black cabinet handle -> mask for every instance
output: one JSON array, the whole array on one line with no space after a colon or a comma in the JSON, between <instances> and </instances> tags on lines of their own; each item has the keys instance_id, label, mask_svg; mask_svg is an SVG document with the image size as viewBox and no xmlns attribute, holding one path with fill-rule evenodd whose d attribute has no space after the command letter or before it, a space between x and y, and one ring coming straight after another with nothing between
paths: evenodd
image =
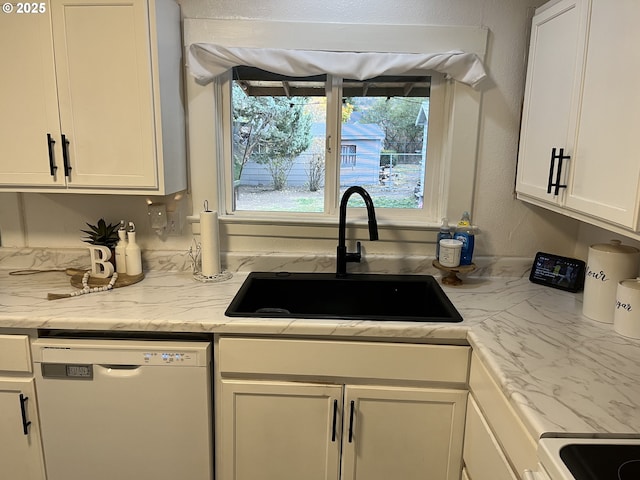
<instances>
[{"instance_id":1,"label":"black cabinet handle","mask_svg":"<svg viewBox=\"0 0 640 480\"><path fill-rule=\"evenodd\" d=\"M27 397L20 393L19 397L22 420L23 435L28 435L29 431L28 427L31 425L31 421L27 421L26 404L29 397Z\"/></svg>"},{"instance_id":2,"label":"black cabinet handle","mask_svg":"<svg viewBox=\"0 0 640 480\"><path fill-rule=\"evenodd\" d=\"M557 152L556 147L552 148L550 165L548 182L547 191L548 195L552 193L552 189L554 189L553 194L557 196L560 188L565 188L568 186L565 184L560 184L563 161L572 158L569 156L564 154L564 149L560 148L558 154ZM553 183L554 168L556 173L555 183ZM558 161L557 169L555 169L555 163L557 159Z\"/></svg>"},{"instance_id":3,"label":"black cabinet handle","mask_svg":"<svg viewBox=\"0 0 640 480\"><path fill-rule=\"evenodd\" d=\"M64 168L65 173L65 177L69 177L70 176L70 172L72 168L70 165L69 159L69 155L68 150L69 142L64 134L62 136L62 144Z\"/></svg>"},{"instance_id":4,"label":"black cabinet handle","mask_svg":"<svg viewBox=\"0 0 640 480\"><path fill-rule=\"evenodd\" d=\"M550 194L552 189L553 183L553 177L555 162L556 152L556 148L554 147L553 146L551 155L549 172L547 189L547 193Z\"/></svg>"},{"instance_id":5,"label":"black cabinet handle","mask_svg":"<svg viewBox=\"0 0 640 480\"><path fill-rule=\"evenodd\" d=\"M352 399L352 401L350 401L350 416L349 429L348 442L351 443L353 442L353 428L355 413L355 403Z\"/></svg>"},{"instance_id":6,"label":"black cabinet handle","mask_svg":"<svg viewBox=\"0 0 640 480\"><path fill-rule=\"evenodd\" d=\"M48 149L49 160L50 172L51 176L55 176L57 168L58 168L55 164L53 146L56 143L50 133L47 133L47 137Z\"/></svg>"},{"instance_id":7,"label":"black cabinet handle","mask_svg":"<svg viewBox=\"0 0 640 480\"><path fill-rule=\"evenodd\" d=\"M332 442L336 442L337 428L337 420L338 400L334 399L333 407L332 428Z\"/></svg>"}]
</instances>

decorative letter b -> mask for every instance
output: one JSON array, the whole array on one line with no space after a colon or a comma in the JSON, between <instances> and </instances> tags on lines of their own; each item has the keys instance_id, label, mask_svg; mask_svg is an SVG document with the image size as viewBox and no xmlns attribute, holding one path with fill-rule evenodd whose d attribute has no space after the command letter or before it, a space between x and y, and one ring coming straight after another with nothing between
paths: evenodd
<instances>
[{"instance_id":1,"label":"decorative letter b","mask_svg":"<svg viewBox=\"0 0 640 480\"><path fill-rule=\"evenodd\" d=\"M112 276L114 272L114 265L108 261L111 257L111 252L109 248L105 246L90 246L89 248L91 256L91 271L93 276L100 278L107 278Z\"/></svg>"}]
</instances>

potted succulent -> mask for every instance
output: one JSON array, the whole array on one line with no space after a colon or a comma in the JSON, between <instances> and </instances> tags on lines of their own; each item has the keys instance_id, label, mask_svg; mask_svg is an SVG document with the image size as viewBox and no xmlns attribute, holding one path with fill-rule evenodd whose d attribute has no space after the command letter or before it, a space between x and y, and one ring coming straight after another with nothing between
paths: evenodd
<instances>
[{"instance_id":1,"label":"potted succulent","mask_svg":"<svg viewBox=\"0 0 640 480\"><path fill-rule=\"evenodd\" d=\"M115 224L107 224L102 217L97 223L97 225L93 225L86 223L91 230L80 230L88 236L82 240L93 245L100 245L105 246L112 250L114 249L119 239L118 235L119 223Z\"/></svg>"}]
</instances>

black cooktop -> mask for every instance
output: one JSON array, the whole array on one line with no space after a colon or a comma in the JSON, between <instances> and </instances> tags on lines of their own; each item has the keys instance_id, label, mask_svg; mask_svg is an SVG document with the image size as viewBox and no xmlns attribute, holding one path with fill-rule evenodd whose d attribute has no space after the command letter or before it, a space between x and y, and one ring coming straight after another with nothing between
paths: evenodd
<instances>
[{"instance_id":1,"label":"black cooktop","mask_svg":"<svg viewBox=\"0 0 640 480\"><path fill-rule=\"evenodd\" d=\"M577 480L640 480L640 445L610 444L569 444L560 449L560 457Z\"/></svg>"}]
</instances>

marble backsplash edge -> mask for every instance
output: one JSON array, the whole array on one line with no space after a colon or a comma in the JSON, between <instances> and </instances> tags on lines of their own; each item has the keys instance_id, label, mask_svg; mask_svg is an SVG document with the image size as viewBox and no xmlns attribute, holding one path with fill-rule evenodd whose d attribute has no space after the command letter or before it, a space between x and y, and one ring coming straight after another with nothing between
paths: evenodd
<instances>
[{"instance_id":1,"label":"marble backsplash edge","mask_svg":"<svg viewBox=\"0 0 640 480\"><path fill-rule=\"evenodd\" d=\"M291 271L330 272L335 270L335 257L313 253L239 252L222 254L223 268L232 272L241 271ZM89 264L89 251L83 248L64 249L21 248L0 247L0 270L21 270L25 269L48 270L71 268L87 268ZM357 273L436 274L440 273L432 265L433 258L421 256L368 255L361 264L349 263L349 271ZM514 257L478 257L474 259L477 269L468 276L522 277L527 274L532 262L532 258ZM187 251L151 250L143 251L143 263L145 271L164 271L189 272L192 268L191 259Z\"/></svg>"}]
</instances>

